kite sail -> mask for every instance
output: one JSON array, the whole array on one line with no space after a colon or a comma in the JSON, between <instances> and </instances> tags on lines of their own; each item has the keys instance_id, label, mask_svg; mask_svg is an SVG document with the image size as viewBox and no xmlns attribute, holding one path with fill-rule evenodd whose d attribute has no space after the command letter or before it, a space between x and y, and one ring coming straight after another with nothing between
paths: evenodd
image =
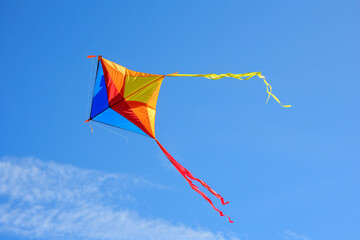
<instances>
[{"instance_id":1,"label":"kite sail","mask_svg":"<svg viewBox=\"0 0 360 240\"><path fill-rule=\"evenodd\" d=\"M282 105L278 98L272 94L272 89L260 72L254 72L242 74L232 74L230 73L217 75L215 74L171 74L165 75L151 74L133 71L99 56L98 59L95 83L89 119L84 122L94 121L127 130L153 138L166 156L173 165L186 180L189 184L191 188L201 195L204 199L208 201L215 210L222 216L228 217L229 222L233 222L229 216L225 215L215 207L210 198L195 185L192 181L196 181L208 190L212 194L219 199L223 205L227 204L221 195L217 193L203 181L193 176L190 172L174 159L166 149L160 144L155 135L155 124L156 106L159 93L162 82L166 76L171 77L204 77L215 80L225 77L231 77L243 80L247 80L255 76L262 78L267 87L268 99L271 95L282 107L289 107L292 105ZM97 57L92 55L87 58Z\"/></svg>"}]
</instances>

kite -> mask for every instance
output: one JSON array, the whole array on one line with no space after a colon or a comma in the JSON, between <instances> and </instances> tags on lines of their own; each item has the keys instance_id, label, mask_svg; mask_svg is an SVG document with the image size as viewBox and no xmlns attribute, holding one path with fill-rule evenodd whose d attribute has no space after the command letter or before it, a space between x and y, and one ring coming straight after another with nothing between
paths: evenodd
<instances>
[{"instance_id":1,"label":"kite","mask_svg":"<svg viewBox=\"0 0 360 240\"><path fill-rule=\"evenodd\" d=\"M215 207L210 198L195 185L193 181L198 182L212 194L221 201L223 205L227 204L221 195L217 193L203 181L196 177L173 158L170 154L160 143L155 136L155 124L156 106L161 84L165 77L203 77L214 80L220 79L224 77L229 77L236 78L240 80L247 80L255 76L257 76L263 80L266 86L268 97L267 102L272 96L282 107L291 107L291 105L282 105L278 98L272 94L272 89L260 72L253 72L241 74L233 74L229 73L225 74L178 74L178 73L163 75L145 73L133 71L99 56L98 60L93 94L89 119L84 122L93 121L127 130L150 137L155 140L160 148L169 160L178 171L186 180L192 189L198 193L222 216L228 217L230 223L234 222L228 216L223 214L220 210ZM97 56L92 55L87 58L92 58Z\"/></svg>"}]
</instances>

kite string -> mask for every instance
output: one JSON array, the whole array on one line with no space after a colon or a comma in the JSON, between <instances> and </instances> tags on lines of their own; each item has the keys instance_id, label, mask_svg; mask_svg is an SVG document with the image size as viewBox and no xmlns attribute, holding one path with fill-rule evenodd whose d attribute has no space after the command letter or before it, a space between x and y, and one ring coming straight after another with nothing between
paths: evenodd
<instances>
[{"instance_id":1,"label":"kite string","mask_svg":"<svg viewBox=\"0 0 360 240\"><path fill-rule=\"evenodd\" d=\"M189 184L192 189L200 194L204 199L208 201L213 208L218 212L219 212L220 216L224 216L228 217L230 223L233 223L229 216L223 214L223 212L216 208L213 204L211 200L207 197L205 193L204 193L195 185L194 185L190 179L198 181L212 193L217 197L221 199L222 204L226 204L229 202L224 203L224 201L222 197L213 190L204 182L199 179L195 178L189 171L176 161L162 145L155 139L158 145L169 160L178 171L186 180Z\"/></svg>"},{"instance_id":2,"label":"kite string","mask_svg":"<svg viewBox=\"0 0 360 240\"><path fill-rule=\"evenodd\" d=\"M89 123L92 133L94 132L90 121Z\"/></svg>"},{"instance_id":3,"label":"kite string","mask_svg":"<svg viewBox=\"0 0 360 240\"><path fill-rule=\"evenodd\" d=\"M98 123L94 121L92 121L93 123L102 128L110 132L120 136L124 138L125 138L126 142L127 145L128 143L128 137L119 133L115 131L113 131L105 127L101 124Z\"/></svg>"}]
</instances>

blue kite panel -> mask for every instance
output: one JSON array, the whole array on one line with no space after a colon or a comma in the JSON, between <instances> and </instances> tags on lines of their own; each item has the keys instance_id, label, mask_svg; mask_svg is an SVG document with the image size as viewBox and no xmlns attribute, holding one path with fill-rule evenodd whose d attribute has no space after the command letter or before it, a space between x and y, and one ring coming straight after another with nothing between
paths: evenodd
<instances>
[{"instance_id":1,"label":"blue kite panel","mask_svg":"<svg viewBox=\"0 0 360 240\"><path fill-rule=\"evenodd\" d=\"M112 109L110 108L109 108L104 111L93 118L93 120L117 127L134 132L147 136L142 130L118 113Z\"/></svg>"},{"instance_id":2,"label":"blue kite panel","mask_svg":"<svg viewBox=\"0 0 360 240\"><path fill-rule=\"evenodd\" d=\"M93 97L90 118L94 118L94 117L108 108L109 108L108 99L105 81L104 75L101 62L99 62L99 64L95 82L94 94Z\"/></svg>"}]
</instances>

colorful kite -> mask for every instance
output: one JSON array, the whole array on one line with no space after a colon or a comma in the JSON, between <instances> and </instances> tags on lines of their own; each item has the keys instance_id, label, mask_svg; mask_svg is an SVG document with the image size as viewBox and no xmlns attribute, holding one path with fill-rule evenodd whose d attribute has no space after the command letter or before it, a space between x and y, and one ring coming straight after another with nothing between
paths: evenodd
<instances>
[{"instance_id":1,"label":"colorful kite","mask_svg":"<svg viewBox=\"0 0 360 240\"><path fill-rule=\"evenodd\" d=\"M223 205L227 204L221 195L217 193L203 181L195 177L185 168L176 161L159 142L155 136L155 119L157 99L162 81L166 76L171 77L204 77L215 80L225 77L231 77L243 80L247 80L255 76L261 77L266 85L268 96L268 100L271 95L282 107L290 107L290 105L282 105L277 97L272 94L272 89L260 72L253 72L242 74L232 74L230 73L217 75L215 74L177 74L177 73L165 75L150 74L133 71L103 58L99 55L98 60L95 84L92 101L90 117L84 122L93 121L124 129L144 135L154 139L169 160L189 184L191 188L197 192L210 203L213 208L222 216L226 216L214 206L212 202L192 181L197 181L211 193L220 200ZM97 57L92 55L87 58ZM227 216L230 222L232 222L229 216Z\"/></svg>"}]
</instances>

